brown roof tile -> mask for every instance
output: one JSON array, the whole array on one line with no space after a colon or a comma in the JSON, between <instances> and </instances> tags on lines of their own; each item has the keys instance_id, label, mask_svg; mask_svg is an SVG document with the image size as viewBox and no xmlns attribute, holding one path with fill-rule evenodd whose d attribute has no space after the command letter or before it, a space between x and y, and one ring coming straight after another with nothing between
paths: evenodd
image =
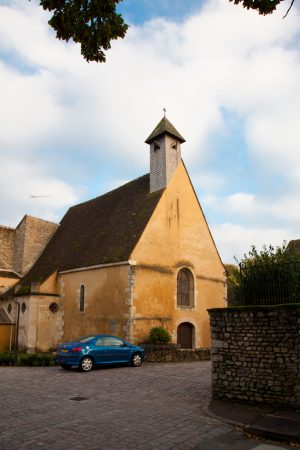
<instances>
[{"instance_id":1,"label":"brown roof tile","mask_svg":"<svg viewBox=\"0 0 300 450\"><path fill-rule=\"evenodd\" d=\"M150 135L146 140L145 143L146 143L150 144L153 139L157 138L163 134L168 134L176 138L181 143L185 142L185 140L181 135L166 117L163 117Z\"/></svg>"}]
</instances>

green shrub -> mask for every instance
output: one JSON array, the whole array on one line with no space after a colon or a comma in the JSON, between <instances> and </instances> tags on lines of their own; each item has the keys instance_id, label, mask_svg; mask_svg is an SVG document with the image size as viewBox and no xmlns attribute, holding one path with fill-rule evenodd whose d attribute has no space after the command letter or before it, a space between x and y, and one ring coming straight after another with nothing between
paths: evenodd
<instances>
[{"instance_id":1,"label":"green shrub","mask_svg":"<svg viewBox=\"0 0 300 450\"><path fill-rule=\"evenodd\" d=\"M149 342L153 344L166 344L170 342L171 340L171 336L167 329L166 329L162 327L154 327L150 330L149 337Z\"/></svg>"},{"instance_id":2,"label":"green shrub","mask_svg":"<svg viewBox=\"0 0 300 450\"><path fill-rule=\"evenodd\" d=\"M24 353L4 352L0 352L0 365L5 365L28 366L34 367L43 366L55 366L55 355L48 353Z\"/></svg>"},{"instance_id":3,"label":"green shrub","mask_svg":"<svg viewBox=\"0 0 300 450\"><path fill-rule=\"evenodd\" d=\"M16 355L12 352L0 352L0 365L14 365L16 360Z\"/></svg>"},{"instance_id":4,"label":"green shrub","mask_svg":"<svg viewBox=\"0 0 300 450\"><path fill-rule=\"evenodd\" d=\"M291 303L300 303L300 254L293 240L287 246L285 241L281 246L264 246L260 252L253 245L249 252L244 257L240 263L240 285L238 288L240 292L238 305L260 305L262 304L269 305Z\"/></svg>"},{"instance_id":5,"label":"green shrub","mask_svg":"<svg viewBox=\"0 0 300 450\"><path fill-rule=\"evenodd\" d=\"M54 365L55 363L55 356L51 354L43 353L19 353L17 357L17 365L22 366L31 366L35 367L42 366L47 366Z\"/></svg>"}]
</instances>

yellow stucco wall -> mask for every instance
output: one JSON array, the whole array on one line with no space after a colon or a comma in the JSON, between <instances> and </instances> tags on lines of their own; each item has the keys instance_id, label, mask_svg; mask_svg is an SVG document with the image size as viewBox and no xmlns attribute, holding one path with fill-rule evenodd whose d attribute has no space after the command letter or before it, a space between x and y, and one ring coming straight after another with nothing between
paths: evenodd
<instances>
[{"instance_id":1,"label":"yellow stucco wall","mask_svg":"<svg viewBox=\"0 0 300 450\"><path fill-rule=\"evenodd\" d=\"M29 296L16 297L16 298L20 305L19 316L19 323L18 340L19 350L38 351L47 351L55 349L61 340L63 324L63 308L62 301L59 297L43 295L33 295ZM52 312L49 307L52 303L57 303L58 309L56 312Z\"/></svg>"},{"instance_id":2,"label":"yellow stucco wall","mask_svg":"<svg viewBox=\"0 0 300 450\"><path fill-rule=\"evenodd\" d=\"M47 278L44 282L40 284L39 288L39 292L44 293L49 293L58 294L59 292L58 279L58 275L57 271L56 271Z\"/></svg>"},{"instance_id":3,"label":"yellow stucco wall","mask_svg":"<svg viewBox=\"0 0 300 450\"><path fill-rule=\"evenodd\" d=\"M123 266L107 267L101 269L85 270L61 274L57 276L54 272L39 288L40 294L18 298L20 305L25 304L26 308L24 312L20 308L20 320L19 343L20 348L44 351L54 348L62 341L68 341L87 334L100 333L111 333L126 337L126 331L128 306L126 306L128 279L128 265ZM80 285L85 286L85 305L83 313L79 309ZM58 311L54 313L50 311L49 307L52 302L58 303ZM44 295L45 292L54 294L59 291L60 297ZM112 320L116 325L116 329L110 330Z\"/></svg>"},{"instance_id":4,"label":"yellow stucco wall","mask_svg":"<svg viewBox=\"0 0 300 450\"><path fill-rule=\"evenodd\" d=\"M7 288L12 286L16 284L19 280L19 278L6 277L0 276L0 293L7 289Z\"/></svg>"},{"instance_id":5,"label":"yellow stucco wall","mask_svg":"<svg viewBox=\"0 0 300 450\"><path fill-rule=\"evenodd\" d=\"M59 343L70 340L83 335L97 333L107 333L116 334L122 337L127 338L128 310L127 300L128 292L128 264L95 269L78 271L60 274L54 273L39 287L40 294L18 297L16 298L20 305L19 324L19 349L46 351L56 348ZM79 294L81 285L85 286L85 307L83 313L79 309ZM55 302L59 309L53 313L48 307ZM59 296L54 295L59 292ZM115 328L111 329L114 324Z\"/></svg>"},{"instance_id":6,"label":"yellow stucco wall","mask_svg":"<svg viewBox=\"0 0 300 450\"><path fill-rule=\"evenodd\" d=\"M97 269L61 274L61 290L64 307L64 329L63 340L69 340L86 334L101 333L115 334L125 338L127 335L128 307L127 303L128 289L128 272L129 264L124 265L112 266ZM79 311L80 285L85 286L85 305L84 312Z\"/></svg>"},{"instance_id":7,"label":"yellow stucco wall","mask_svg":"<svg viewBox=\"0 0 300 450\"><path fill-rule=\"evenodd\" d=\"M54 350L61 341L63 332L63 307L61 299L57 297L40 296L35 299L34 304L29 306L35 308L34 314L38 323L36 337L36 342L35 346L31 345L29 346L41 351ZM48 307L53 303L57 303L58 309L56 312L52 312Z\"/></svg>"},{"instance_id":8,"label":"yellow stucco wall","mask_svg":"<svg viewBox=\"0 0 300 450\"><path fill-rule=\"evenodd\" d=\"M149 330L152 326L160 324L159 317L165 318L165 326L171 331L173 343L177 338L177 327L182 322L189 322L195 326L194 347L206 347L210 346L208 308L225 306L225 282L224 269L214 244L204 217L183 163L181 162L175 174L164 193L138 244L131 255L131 260L135 261L132 316L133 321L132 340L136 342L142 342L147 338ZM195 304L193 308L176 307L177 272L183 267L189 268L193 274L195 286Z\"/></svg>"}]
</instances>

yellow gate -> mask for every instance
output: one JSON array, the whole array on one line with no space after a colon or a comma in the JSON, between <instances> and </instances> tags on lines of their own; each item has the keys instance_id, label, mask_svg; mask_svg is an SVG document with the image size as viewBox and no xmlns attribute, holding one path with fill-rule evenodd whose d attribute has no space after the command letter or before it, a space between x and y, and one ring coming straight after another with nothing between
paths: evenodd
<instances>
[{"instance_id":1,"label":"yellow gate","mask_svg":"<svg viewBox=\"0 0 300 450\"><path fill-rule=\"evenodd\" d=\"M15 336L15 324L6 324L0 323L0 351L8 351L13 349L14 348Z\"/></svg>"}]
</instances>

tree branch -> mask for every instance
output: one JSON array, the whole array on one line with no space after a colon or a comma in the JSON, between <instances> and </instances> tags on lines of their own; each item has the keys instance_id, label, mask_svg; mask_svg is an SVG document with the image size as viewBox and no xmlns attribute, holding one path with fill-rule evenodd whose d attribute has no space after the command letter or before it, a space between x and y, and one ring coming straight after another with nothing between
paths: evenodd
<instances>
[{"instance_id":1,"label":"tree branch","mask_svg":"<svg viewBox=\"0 0 300 450\"><path fill-rule=\"evenodd\" d=\"M283 17L283 19L286 18L286 17L288 14L293 5L294 1L295 0L292 0L290 5L286 13Z\"/></svg>"}]
</instances>

